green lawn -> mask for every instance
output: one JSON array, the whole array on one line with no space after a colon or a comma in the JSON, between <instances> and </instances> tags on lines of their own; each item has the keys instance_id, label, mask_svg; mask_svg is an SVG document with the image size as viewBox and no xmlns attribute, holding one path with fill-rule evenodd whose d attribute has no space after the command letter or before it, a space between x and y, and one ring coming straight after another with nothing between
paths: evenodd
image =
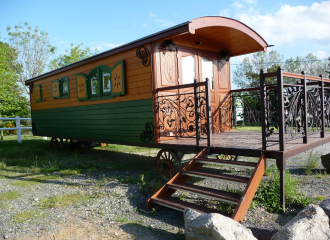
<instances>
[{"instance_id":1,"label":"green lawn","mask_svg":"<svg viewBox=\"0 0 330 240\"><path fill-rule=\"evenodd\" d=\"M4 136L4 140L0 142L0 178L5 178L18 179L23 178L31 180L31 184L26 184L26 187L39 182L49 181L63 177L81 174L89 174L93 172L108 171L126 171L133 170L138 173L154 178L158 178L156 166L155 151L150 151L155 149L120 145L109 145L104 147L77 149L68 148L60 149L52 149L50 146L50 138L44 141L42 137L35 137L31 135L23 135L21 144L17 143L17 136Z\"/></svg>"}]
</instances>

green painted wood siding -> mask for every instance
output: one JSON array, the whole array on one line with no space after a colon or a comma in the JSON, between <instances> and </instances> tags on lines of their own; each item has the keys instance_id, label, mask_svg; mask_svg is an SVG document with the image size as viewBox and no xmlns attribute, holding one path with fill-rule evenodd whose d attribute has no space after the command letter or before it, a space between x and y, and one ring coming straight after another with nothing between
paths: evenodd
<instances>
[{"instance_id":1,"label":"green painted wood siding","mask_svg":"<svg viewBox=\"0 0 330 240\"><path fill-rule=\"evenodd\" d=\"M153 124L153 114L152 99L147 99L145 100L141 100L121 102L93 105L73 107L39 110L32 111L32 120L36 130L35 135L42 136L53 136L67 138L77 138L95 140L115 141L133 143L143 143L140 136L145 131L145 127L148 122ZM154 137L147 143L152 144L154 143Z\"/></svg>"}]
</instances>

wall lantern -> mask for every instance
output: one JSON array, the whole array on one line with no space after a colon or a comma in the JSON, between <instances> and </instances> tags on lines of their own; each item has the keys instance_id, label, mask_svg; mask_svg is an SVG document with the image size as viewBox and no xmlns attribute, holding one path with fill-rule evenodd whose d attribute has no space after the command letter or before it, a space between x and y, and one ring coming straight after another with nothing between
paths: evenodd
<instances>
[{"instance_id":1,"label":"wall lantern","mask_svg":"<svg viewBox=\"0 0 330 240\"><path fill-rule=\"evenodd\" d=\"M169 39L164 41L166 47L169 51L173 51L175 47L175 44L172 39Z\"/></svg>"},{"instance_id":2,"label":"wall lantern","mask_svg":"<svg viewBox=\"0 0 330 240\"><path fill-rule=\"evenodd\" d=\"M222 50L221 53L225 60L226 61L228 62L230 60L230 56L227 50L226 51Z\"/></svg>"}]
</instances>

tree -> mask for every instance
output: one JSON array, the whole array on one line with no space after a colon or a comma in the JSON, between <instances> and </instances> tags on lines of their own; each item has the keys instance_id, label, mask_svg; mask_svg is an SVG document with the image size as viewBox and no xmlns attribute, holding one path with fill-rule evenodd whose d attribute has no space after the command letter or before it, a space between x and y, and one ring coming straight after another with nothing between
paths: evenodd
<instances>
[{"instance_id":1,"label":"tree","mask_svg":"<svg viewBox=\"0 0 330 240\"><path fill-rule=\"evenodd\" d=\"M239 64L234 72L233 82L237 85L242 88L251 88L260 86L259 73L260 75L260 69L263 69L269 72L276 71L279 65L280 66L279 62L282 62L285 57L274 50L272 50L268 53L262 52L258 52L254 54L250 57L245 57L240 65ZM271 83L274 79L267 79L267 84Z\"/></svg>"},{"instance_id":2,"label":"tree","mask_svg":"<svg viewBox=\"0 0 330 240\"><path fill-rule=\"evenodd\" d=\"M8 25L7 30L9 37L9 43L12 48L14 48L17 54L17 63L21 66L21 70L19 73L19 84L20 82L28 95L30 90L25 85L24 81L39 75L44 71L47 63L51 55L55 53L55 47L50 45L49 40L48 34L44 31L39 31L39 28L37 27L33 30L26 21L23 25L16 25L12 32L11 29Z\"/></svg>"},{"instance_id":3,"label":"tree","mask_svg":"<svg viewBox=\"0 0 330 240\"><path fill-rule=\"evenodd\" d=\"M97 49L93 52L87 47L84 49L80 47L84 44L82 43L75 46L72 43L70 50L66 50L65 52L67 52L65 54L61 54L57 57L52 60L49 65L49 70L54 70L58 68L63 67L70 64L87 58L98 53Z\"/></svg>"},{"instance_id":4,"label":"tree","mask_svg":"<svg viewBox=\"0 0 330 240\"><path fill-rule=\"evenodd\" d=\"M260 86L260 78L259 80L260 69L264 69L265 72L275 72L280 65L284 71L296 73L300 74L303 70L307 75L318 76L321 74L326 77L327 64L326 61L321 60L311 53L308 53L306 57L302 57L290 58L284 61L284 56L280 54L277 51L273 50L268 53L263 52L259 52L252 55L252 57L248 57L244 58L241 64L239 64L234 72L233 82L238 86L242 88L251 88ZM266 78L266 84L276 84L276 78ZM286 83L287 82L294 82L294 79L287 79Z\"/></svg>"},{"instance_id":5,"label":"tree","mask_svg":"<svg viewBox=\"0 0 330 240\"><path fill-rule=\"evenodd\" d=\"M8 44L0 41L0 116L4 117L27 116L30 114L29 103L26 97L24 97L22 93L24 90L18 85L17 80L19 77L18 75L20 71L20 65L16 62L17 56L15 49L11 48Z\"/></svg>"}]
</instances>

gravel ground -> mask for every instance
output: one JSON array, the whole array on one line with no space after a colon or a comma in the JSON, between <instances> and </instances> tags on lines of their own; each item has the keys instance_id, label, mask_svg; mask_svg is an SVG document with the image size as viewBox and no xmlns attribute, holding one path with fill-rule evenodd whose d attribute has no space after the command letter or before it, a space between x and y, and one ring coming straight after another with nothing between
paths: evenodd
<instances>
[{"instance_id":1,"label":"gravel ground","mask_svg":"<svg viewBox=\"0 0 330 240\"><path fill-rule=\"evenodd\" d=\"M123 184L119 179L123 176L131 176L139 173L124 171L110 171L84 174L61 178L52 178L39 182L31 181L28 174L24 175L13 173L10 178L0 178L0 196L8 191L17 192L21 195L13 199L8 199L0 202L0 239L184 239L183 213L162 207L152 212L146 212L146 201L150 195L143 194L138 184ZM249 211L243 225L251 229L256 237L260 239L269 239L282 226L295 216L297 212L289 209L286 213L282 214L267 213L263 208L256 208ZM302 191L312 198L320 196L330 199L330 174L320 178L317 174L305 175L301 169L305 162L306 153L288 159L287 168L300 183ZM72 204L46 207L41 203L46 199L68 195L77 196L78 201ZM198 185L224 189L227 185L212 180L203 180L194 183ZM315 150L324 153L330 153L330 143ZM236 169L225 169L226 172L244 175L246 172ZM185 199L193 201L201 201L197 196L185 195ZM271 159L266 161L268 166L276 163ZM231 188L242 189L242 186L228 185ZM156 156L157 151L152 151L147 153ZM120 153L110 156L114 158L120 157ZM215 171L213 167L208 167L208 171ZM319 159L319 170L323 168ZM192 156L184 156L188 158Z\"/></svg>"}]
</instances>

